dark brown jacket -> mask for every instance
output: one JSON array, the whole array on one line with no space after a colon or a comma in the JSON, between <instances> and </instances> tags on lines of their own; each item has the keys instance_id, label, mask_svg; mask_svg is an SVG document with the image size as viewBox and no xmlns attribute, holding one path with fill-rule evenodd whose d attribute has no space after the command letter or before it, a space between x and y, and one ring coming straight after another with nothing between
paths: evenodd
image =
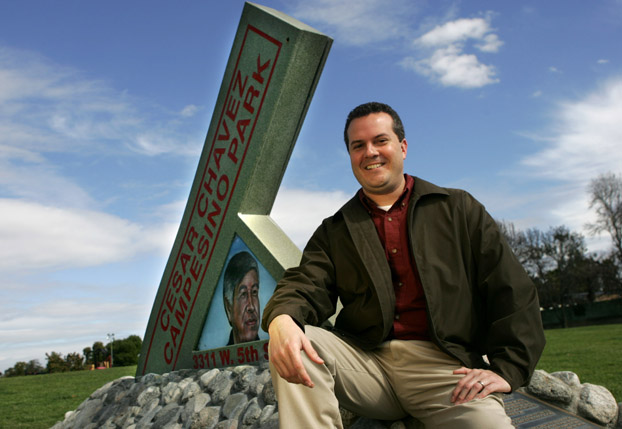
<instances>
[{"instance_id":1,"label":"dark brown jacket","mask_svg":"<svg viewBox=\"0 0 622 429\"><path fill-rule=\"evenodd\" d=\"M431 339L443 350L470 368L487 368L482 356L487 354L491 369L507 380L513 389L525 384L533 371L545 344L537 295L533 284L500 233L496 224L481 204L465 191L438 187L417 177L408 212L410 242L425 293ZM331 217L325 219L315 232L304 250L300 266L287 270L264 310L263 327L265 331L273 318L280 314L290 314L299 325L320 325L335 313L338 296L343 305L335 324L334 331L352 343L366 349L377 347L390 333L394 319L395 299L390 269L372 220L356 195Z\"/></svg>"}]
</instances>

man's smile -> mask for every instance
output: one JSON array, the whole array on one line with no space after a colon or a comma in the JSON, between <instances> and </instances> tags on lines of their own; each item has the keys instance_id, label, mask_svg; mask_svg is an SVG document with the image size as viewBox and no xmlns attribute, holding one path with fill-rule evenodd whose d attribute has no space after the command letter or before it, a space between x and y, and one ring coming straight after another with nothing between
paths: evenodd
<instances>
[{"instance_id":1,"label":"man's smile","mask_svg":"<svg viewBox=\"0 0 622 429\"><path fill-rule=\"evenodd\" d=\"M385 164L381 163L373 163L375 164L371 164L364 167L367 170L372 170L380 167Z\"/></svg>"}]
</instances>

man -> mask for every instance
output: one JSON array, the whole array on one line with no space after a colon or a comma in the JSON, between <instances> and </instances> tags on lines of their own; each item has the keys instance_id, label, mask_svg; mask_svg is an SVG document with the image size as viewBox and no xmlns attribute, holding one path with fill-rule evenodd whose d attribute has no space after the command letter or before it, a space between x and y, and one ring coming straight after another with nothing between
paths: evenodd
<instances>
[{"instance_id":1,"label":"man","mask_svg":"<svg viewBox=\"0 0 622 429\"><path fill-rule=\"evenodd\" d=\"M257 261L246 251L238 253L231 258L226 267L223 282L223 298L226 315L232 328L228 344L231 345L251 341L259 340L258 334L260 317L259 296L259 278Z\"/></svg>"},{"instance_id":2,"label":"man","mask_svg":"<svg viewBox=\"0 0 622 429\"><path fill-rule=\"evenodd\" d=\"M482 205L464 191L442 188L402 172L408 148L401 119L393 109L381 103L368 103L355 108L347 118L344 134L353 172L362 189L333 216L324 220L305 248L300 266L287 270L264 310L263 326L270 332L270 362L282 427L342 427L338 405L369 418L396 420L412 414L428 427L511 428L500 394L526 384L544 347L544 340L536 290ZM332 331L319 328L335 311L338 297L343 305Z\"/></svg>"}]
</instances>

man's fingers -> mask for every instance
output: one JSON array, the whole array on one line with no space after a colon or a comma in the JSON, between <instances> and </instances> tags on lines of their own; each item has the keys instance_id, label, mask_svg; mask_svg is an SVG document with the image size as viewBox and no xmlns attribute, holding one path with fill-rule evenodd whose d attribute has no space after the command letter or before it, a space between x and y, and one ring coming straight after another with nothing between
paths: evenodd
<instances>
[{"instance_id":1,"label":"man's fingers","mask_svg":"<svg viewBox=\"0 0 622 429\"><path fill-rule=\"evenodd\" d=\"M463 368L453 371L454 374L463 374L464 376L457 384L452 394L451 401L455 404L462 404L476 398L480 399L485 397L492 393L499 392L510 392L511 388L507 381L497 374L489 370L473 369Z\"/></svg>"},{"instance_id":2,"label":"man's fingers","mask_svg":"<svg viewBox=\"0 0 622 429\"><path fill-rule=\"evenodd\" d=\"M323 360L315 350L308 339L305 336L302 342L302 347L304 351L307 355L314 363L322 365L324 362Z\"/></svg>"},{"instance_id":3,"label":"man's fingers","mask_svg":"<svg viewBox=\"0 0 622 429\"><path fill-rule=\"evenodd\" d=\"M313 387L314 385L307 372L302 360L302 352L304 351L312 361L319 364L323 363L322 359L317 355L310 342L298 325L288 315L280 315L272 321L269 327L270 338L269 350L270 360L280 376L288 382Z\"/></svg>"}]
</instances>

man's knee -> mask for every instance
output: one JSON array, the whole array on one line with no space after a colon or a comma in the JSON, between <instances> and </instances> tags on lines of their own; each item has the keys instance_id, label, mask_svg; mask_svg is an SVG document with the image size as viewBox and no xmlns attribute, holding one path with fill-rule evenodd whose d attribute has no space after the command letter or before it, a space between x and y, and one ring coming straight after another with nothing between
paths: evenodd
<instances>
[{"instance_id":1,"label":"man's knee","mask_svg":"<svg viewBox=\"0 0 622 429\"><path fill-rule=\"evenodd\" d=\"M464 404L451 406L440 412L434 414L431 420L423 419L429 427L450 428L458 427L462 428L483 429L513 428L511 420L506 414L501 396L497 394L493 394L483 399L473 400Z\"/></svg>"}]
</instances>

